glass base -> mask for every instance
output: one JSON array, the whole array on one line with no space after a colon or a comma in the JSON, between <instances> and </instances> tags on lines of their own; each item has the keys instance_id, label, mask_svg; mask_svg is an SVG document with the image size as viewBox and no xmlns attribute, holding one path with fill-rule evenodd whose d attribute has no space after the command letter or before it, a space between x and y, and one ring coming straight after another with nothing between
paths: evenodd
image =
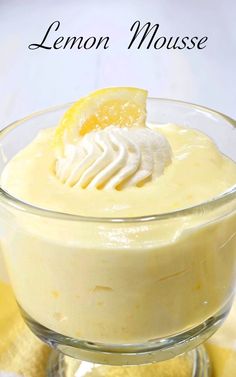
<instances>
[{"instance_id":1,"label":"glass base","mask_svg":"<svg viewBox=\"0 0 236 377\"><path fill-rule=\"evenodd\" d=\"M109 345L81 340L71 338L55 332L43 326L35 321L22 309L23 316L26 322L33 332L38 337L50 346L56 349L69 357L91 363L118 366L139 365L159 362L174 358L180 355L187 353L207 340L218 328L224 320L231 306L231 302L228 302L220 311L199 325L186 331L170 337L158 339L141 344Z\"/></svg>"},{"instance_id":2,"label":"glass base","mask_svg":"<svg viewBox=\"0 0 236 377\"><path fill-rule=\"evenodd\" d=\"M85 361L80 361L67 356L57 351L53 351L50 357L47 370L47 376L50 377L137 377L145 377L149 376L154 377L211 377L211 370L208 356L204 347L200 346L194 350L169 360L157 363L151 364L132 366L113 366L96 364Z\"/></svg>"}]
</instances>

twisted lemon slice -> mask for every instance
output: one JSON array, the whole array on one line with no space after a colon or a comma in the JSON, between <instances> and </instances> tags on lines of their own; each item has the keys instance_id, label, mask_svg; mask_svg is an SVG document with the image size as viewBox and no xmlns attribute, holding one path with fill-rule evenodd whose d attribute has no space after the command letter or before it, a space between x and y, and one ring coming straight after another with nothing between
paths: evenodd
<instances>
[{"instance_id":1,"label":"twisted lemon slice","mask_svg":"<svg viewBox=\"0 0 236 377\"><path fill-rule=\"evenodd\" d=\"M146 105L147 91L141 89L129 87L115 87L113 88L107 88L96 91L74 103L66 112L55 132L54 143L55 147L62 149L65 144L74 144L82 136L96 129L102 129L111 125L114 125L119 127L144 126L146 118Z\"/></svg>"}]
</instances>

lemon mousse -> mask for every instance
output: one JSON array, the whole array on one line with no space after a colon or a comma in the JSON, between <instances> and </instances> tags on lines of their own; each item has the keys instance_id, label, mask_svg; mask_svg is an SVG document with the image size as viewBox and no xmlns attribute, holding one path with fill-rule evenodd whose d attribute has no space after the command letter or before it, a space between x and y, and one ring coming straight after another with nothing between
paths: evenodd
<instances>
[{"instance_id":1,"label":"lemon mousse","mask_svg":"<svg viewBox=\"0 0 236 377\"><path fill-rule=\"evenodd\" d=\"M1 184L4 190L16 198L43 210L41 215L13 211L14 220L17 224L17 233L11 229L7 231L3 248L13 286L19 304L34 321L56 332L73 338L105 343L122 344L140 343L181 333L196 327L224 310L231 300L234 288L236 250L235 231L235 207L227 203L211 211L188 211L179 216L178 212L225 195L236 185L236 164L220 152L212 140L206 135L197 130L173 124L150 124L146 122L146 91L133 88L108 88L94 93L78 101L67 111L57 127L41 130L37 137L8 162L1 176ZM74 215L70 220L62 214ZM48 216L42 215L45 209Z\"/></svg>"}]
</instances>

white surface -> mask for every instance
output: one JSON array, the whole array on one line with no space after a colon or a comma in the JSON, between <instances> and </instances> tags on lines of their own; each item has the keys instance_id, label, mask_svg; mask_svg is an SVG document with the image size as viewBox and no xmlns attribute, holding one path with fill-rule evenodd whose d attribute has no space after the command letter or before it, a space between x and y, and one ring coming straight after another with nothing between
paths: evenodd
<instances>
[{"instance_id":1,"label":"white surface","mask_svg":"<svg viewBox=\"0 0 236 377\"><path fill-rule=\"evenodd\" d=\"M151 96L166 97L180 99L205 105L214 108L236 118L236 63L236 39L235 24L236 4L234 0L219 1L213 0L204 1L142 0L99 0L56 0L52 1L0 0L0 127L31 112L53 105L73 100L99 87L118 85L129 85L147 88ZM130 27L137 18L144 22L150 21L161 25L157 35L175 36L196 35L210 37L204 50L188 50L176 51L163 49L159 50L126 50L131 37ZM30 43L39 43L51 22L60 19L61 27L52 40L61 35L68 36L110 36L110 48L106 50L38 50L32 51L27 48Z\"/></svg>"}]
</instances>

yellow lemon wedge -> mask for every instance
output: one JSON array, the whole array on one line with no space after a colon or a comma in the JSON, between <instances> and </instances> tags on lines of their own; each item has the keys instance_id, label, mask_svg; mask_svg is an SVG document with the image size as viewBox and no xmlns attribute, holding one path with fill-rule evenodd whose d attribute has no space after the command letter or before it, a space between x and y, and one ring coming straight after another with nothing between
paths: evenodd
<instances>
[{"instance_id":1,"label":"yellow lemon wedge","mask_svg":"<svg viewBox=\"0 0 236 377\"><path fill-rule=\"evenodd\" d=\"M55 147L63 147L64 143L75 143L79 138L87 133L97 129L102 129L111 125L115 125L120 127L141 126L145 126L146 116L146 105L147 91L142 89L130 87L112 87L98 90L79 100L72 105L66 112L60 122L55 132L54 143Z\"/></svg>"}]
</instances>

